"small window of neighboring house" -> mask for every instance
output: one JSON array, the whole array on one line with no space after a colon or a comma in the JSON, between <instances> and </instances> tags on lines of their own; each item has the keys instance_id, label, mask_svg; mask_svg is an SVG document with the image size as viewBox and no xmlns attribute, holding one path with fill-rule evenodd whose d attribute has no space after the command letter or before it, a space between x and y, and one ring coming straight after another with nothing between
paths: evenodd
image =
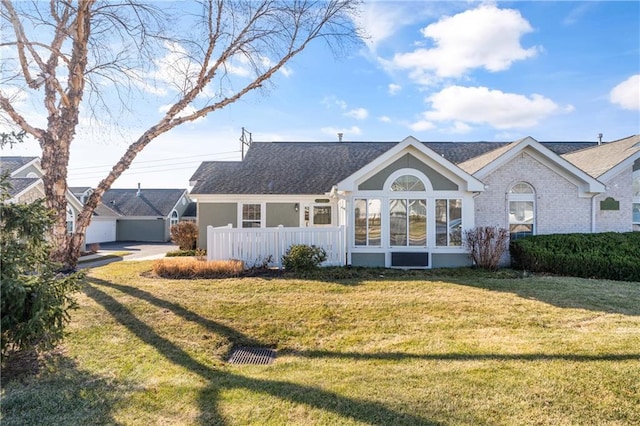
<instances>
[{"instance_id":1,"label":"small window of neighboring house","mask_svg":"<svg viewBox=\"0 0 640 426\"><path fill-rule=\"evenodd\" d=\"M170 217L170 227L179 223L179 216L177 211L175 210L173 210Z\"/></svg>"},{"instance_id":2,"label":"small window of neighboring house","mask_svg":"<svg viewBox=\"0 0 640 426\"><path fill-rule=\"evenodd\" d=\"M262 213L261 210L261 204L242 204L242 213L241 224L242 228L260 228L261 226Z\"/></svg>"},{"instance_id":3,"label":"small window of neighboring house","mask_svg":"<svg viewBox=\"0 0 640 426\"><path fill-rule=\"evenodd\" d=\"M632 227L633 231L640 231L640 169L633 171L632 192L633 199L632 204Z\"/></svg>"},{"instance_id":4,"label":"small window of neighboring house","mask_svg":"<svg viewBox=\"0 0 640 426\"><path fill-rule=\"evenodd\" d=\"M68 206L67 208L66 221L67 234L72 234L75 230L75 214L72 208Z\"/></svg>"},{"instance_id":5,"label":"small window of neighboring house","mask_svg":"<svg viewBox=\"0 0 640 426\"><path fill-rule=\"evenodd\" d=\"M535 192L532 186L525 182L518 182L511 187L508 194L508 204L509 230L511 239L516 239L535 234Z\"/></svg>"}]
</instances>

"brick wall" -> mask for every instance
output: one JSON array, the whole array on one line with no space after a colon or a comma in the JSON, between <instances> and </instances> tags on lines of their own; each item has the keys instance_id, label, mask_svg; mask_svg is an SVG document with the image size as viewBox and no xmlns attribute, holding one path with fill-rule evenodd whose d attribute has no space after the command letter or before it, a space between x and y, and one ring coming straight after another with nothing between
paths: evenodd
<instances>
[{"instance_id":1,"label":"brick wall","mask_svg":"<svg viewBox=\"0 0 640 426\"><path fill-rule=\"evenodd\" d=\"M577 186L553 170L527 154L518 154L513 160L492 172L481 180L488 186L484 192L476 198L476 226L500 226L508 229L507 192L514 183L524 181L532 185L536 193L535 214L536 234L591 232L591 198L579 198Z\"/></svg>"},{"instance_id":2,"label":"brick wall","mask_svg":"<svg viewBox=\"0 0 640 426\"><path fill-rule=\"evenodd\" d=\"M605 193L596 196L596 232L606 232L610 231L617 232L628 232L632 231L632 200L633 200L631 188L632 182L632 166L628 168L608 181L603 183L608 187ZM619 202L619 210L600 210L600 202L610 197Z\"/></svg>"}]
</instances>

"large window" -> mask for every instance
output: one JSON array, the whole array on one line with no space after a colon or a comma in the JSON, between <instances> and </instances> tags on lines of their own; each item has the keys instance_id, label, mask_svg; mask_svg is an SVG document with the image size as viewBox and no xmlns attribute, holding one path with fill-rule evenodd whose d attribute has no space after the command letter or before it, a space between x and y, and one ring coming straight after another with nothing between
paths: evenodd
<instances>
[{"instance_id":1,"label":"large window","mask_svg":"<svg viewBox=\"0 0 640 426\"><path fill-rule=\"evenodd\" d=\"M519 182L512 186L508 194L509 214L509 230L511 239L516 239L535 234L535 192L532 186L524 182Z\"/></svg>"},{"instance_id":2,"label":"large window","mask_svg":"<svg viewBox=\"0 0 640 426\"><path fill-rule=\"evenodd\" d=\"M356 199L354 202L354 219L355 245L360 246L381 246L381 199Z\"/></svg>"},{"instance_id":3,"label":"large window","mask_svg":"<svg viewBox=\"0 0 640 426\"><path fill-rule=\"evenodd\" d=\"M261 204L242 204L242 228L261 228Z\"/></svg>"},{"instance_id":4,"label":"large window","mask_svg":"<svg viewBox=\"0 0 640 426\"><path fill-rule=\"evenodd\" d=\"M408 199L389 199L389 222L390 226L389 235L389 242L390 246L426 246L427 226L427 221L426 200Z\"/></svg>"},{"instance_id":5,"label":"large window","mask_svg":"<svg viewBox=\"0 0 640 426\"><path fill-rule=\"evenodd\" d=\"M462 199L438 199L435 201L436 241L436 246L461 246L462 242Z\"/></svg>"},{"instance_id":6,"label":"large window","mask_svg":"<svg viewBox=\"0 0 640 426\"><path fill-rule=\"evenodd\" d=\"M418 177L411 175L402 175L396 179L391 185L391 191L425 191L425 186L423 182Z\"/></svg>"},{"instance_id":7,"label":"large window","mask_svg":"<svg viewBox=\"0 0 640 426\"><path fill-rule=\"evenodd\" d=\"M179 216L177 211L175 210L173 210L170 217L170 227L179 223Z\"/></svg>"},{"instance_id":8,"label":"large window","mask_svg":"<svg viewBox=\"0 0 640 426\"><path fill-rule=\"evenodd\" d=\"M68 234L72 234L75 230L75 213L71 207L67 205L66 222L66 226L67 232Z\"/></svg>"}]
</instances>

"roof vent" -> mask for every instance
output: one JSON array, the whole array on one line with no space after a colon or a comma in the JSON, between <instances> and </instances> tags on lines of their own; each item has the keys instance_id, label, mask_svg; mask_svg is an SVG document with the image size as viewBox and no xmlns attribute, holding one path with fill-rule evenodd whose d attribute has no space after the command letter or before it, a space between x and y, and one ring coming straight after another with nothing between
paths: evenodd
<instances>
[{"instance_id":1,"label":"roof vent","mask_svg":"<svg viewBox=\"0 0 640 426\"><path fill-rule=\"evenodd\" d=\"M138 198L141 194L141 185L142 184L138 183L138 188L136 194L136 195Z\"/></svg>"},{"instance_id":2,"label":"roof vent","mask_svg":"<svg viewBox=\"0 0 640 426\"><path fill-rule=\"evenodd\" d=\"M603 134L602 133L598 133L598 145L601 145L602 143Z\"/></svg>"},{"instance_id":3,"label":"roof vent","mask_svg":"<svg viewBox=\"0 0 640 426\"><path fill-rule=\"evenodd\" d=\"M343 134L344 133L341 132L337 133L339 143L340 142L344 141L343 140Z\"/></svg>"}]
</instances>

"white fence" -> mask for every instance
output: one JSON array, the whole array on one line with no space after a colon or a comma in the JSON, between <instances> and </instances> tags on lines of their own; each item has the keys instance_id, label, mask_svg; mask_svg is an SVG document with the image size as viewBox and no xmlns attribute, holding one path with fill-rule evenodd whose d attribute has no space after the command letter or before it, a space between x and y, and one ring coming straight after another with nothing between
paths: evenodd
<instances>
[{"instance_id":1,"label":"white fence","mask_svg":"<svg viewBox=\"0 0 640 426\"><path fill-rule=\"evenodd\" d=\"M226 227L207 227L207 260L220 260L237 259L244 260L246 268L261 264L267 260L270 260L269 266L282 267L282 257L290 246L296 244L314 245L322 248L326 251L327 259L321 266L340 266L345 264L346 260L344 232L343 227L299 228L286 228L281 226L274 228L232 228L230 224Z\"/></svg>"}]
</instances>

